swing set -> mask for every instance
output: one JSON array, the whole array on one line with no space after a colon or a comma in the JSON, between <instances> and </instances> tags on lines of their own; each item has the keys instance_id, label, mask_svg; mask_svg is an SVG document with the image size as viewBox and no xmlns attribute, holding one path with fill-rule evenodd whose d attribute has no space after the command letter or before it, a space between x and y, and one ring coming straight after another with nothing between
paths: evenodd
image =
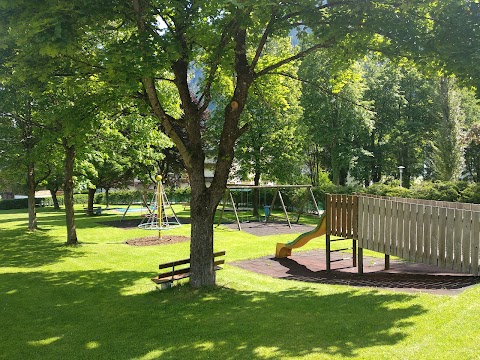
<instances>
[{"instance_id":1,"label":"swing set","mask_svg":"<svg viewBox=\"0 0 480 360\"><path fill-rule=\"evenodd\" d=\"M316 214L320 217L320 211L317 202L313 193L311 185L241 185L235 184L237 185L228 185L222 203L222 208L218 223L218 227L221 223L226 209L226 205L229 199L235 218L235 223L237 224L238 230L242 230L239 215L239 210L251 210L248 207L248 195L251 190L255 189L264 190L264 197L265 225L272 219L272 211L278 198L284 214L284 218L286 221L289 228L292 228L291 223L282 194L287 189L305 189L305 195L302 202L298 208L297 217L295 223L299 223L298 222L309 197L311 198ZM267 205L266 198L266 190L273 190L274 194L270 205ZM241 200L238 207L235 201L232 192L241 192ZM247 199L246 203L243 202L243 195L245 192ZM253 198L252 202L256 200Z\"/></svg>"}]
</instances>

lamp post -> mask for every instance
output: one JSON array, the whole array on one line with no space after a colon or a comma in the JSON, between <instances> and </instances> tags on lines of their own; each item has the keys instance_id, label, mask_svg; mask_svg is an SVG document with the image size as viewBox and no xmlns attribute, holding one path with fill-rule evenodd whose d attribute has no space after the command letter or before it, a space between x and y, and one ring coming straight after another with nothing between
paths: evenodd
<instances>
[{"instance_id":1,"label":"lamp post","mask_svg":"<svg viewBox=\"0 0 480 360\"><path fill-rule=\"evenodd\" d=\"M403 187L403 182L402 178L403 174L403 169L404 171L405 167L400 165L401 166L398 166L400 177L400 187Z\"/></svg>"}]
</instances>

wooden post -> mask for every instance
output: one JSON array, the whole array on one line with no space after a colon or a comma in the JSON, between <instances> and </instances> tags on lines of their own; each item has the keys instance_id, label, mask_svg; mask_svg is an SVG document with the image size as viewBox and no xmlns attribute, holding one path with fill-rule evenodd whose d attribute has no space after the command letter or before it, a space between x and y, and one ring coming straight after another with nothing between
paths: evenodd
<instances>
[{"instance_id":1,"label":"wooden post","mask_svg":"<svg viewBox=\"0 0 480 360\"><path fill-rule=\"evenodd\" d=\"M331 261L330 245L331 223L332 212L330 199L330 195L326 193L325 200L326 222L326 272L330 272L331 268L330 259Z\"/></svg>"},{"instance_id":2,"label":"wooden post","mask_svg":"<svg viewBox=\"0 0 480 360\"><path fill-rule=\"evenodd\" d=\"M358 250L358 274L362 275L363 273L363 248L359 247Z\"/></svg>"},{"instance_id":3,"label":"wooden post","mask_svg":"<svg viewBox=\"0 0 480 360\"><path fill-rule=\"evenodd\" d=\"M358 228L359 213L358 208L358 195L353 195L351 198L352 203L350 215L351 219L352 233L352 248L353 266L356 267L357 265L357 250Z\"/></svg>"}]
</instances>

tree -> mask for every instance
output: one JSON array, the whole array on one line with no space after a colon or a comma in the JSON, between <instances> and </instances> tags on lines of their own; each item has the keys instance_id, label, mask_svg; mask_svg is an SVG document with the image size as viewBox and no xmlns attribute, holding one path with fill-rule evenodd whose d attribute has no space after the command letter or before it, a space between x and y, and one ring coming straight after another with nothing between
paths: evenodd
<instances>
[{"instance_id":1,"label":"tree","mask_svg":"<svg viewBox=\"0 0 480 360\"><path fill-rule=\"evenodd\" d=\"M20 85L5 81L0 86L0 128L4 137L0 143L0 147L3 154L1 167L9 169L3 172L3 176L9 175L6 181L23 184L22 188L27 191L28 201L28 230L37 230L37 221L35 195L37 187L50 173L50 165L43 159L49 146L48 141L45 137L45 129L41 117L41 105L35 97L31 87L26 84ZM2 72L6 69L2 67Z\"/></svg>"},{"instance_id":2,"label":"tree","mask_svg":"<svg viewBox=\"0 0 480 360\"><path fill-rule=\"evenodd\" d=\"M310 135L311 147L319 149L321 166L330 172L333 183L345 185L347 176L355 161L360 157L363 150L363 143L362 139L366 137L370 131L372 114L369 110L369 104L363 100L365 89L364 81L362 77L362 69L356 64L349 66L345 64L339 67L330 57L328 53L317 53L306 58L302 65L301 77L310 80L303 88L301 104L304 108L304 121Z\"/></svg>"},{"instance_id":3,"label":"tree","mask_svg":"<svg viewBox=\"0 0 480 360\"><path fill-rule=\"evenodd\" d=\"M464 125L465 116L462 110L462 99L460 91L455 85L456 83L454 78L444 76L439 79L438 94L437 98L439 111L438 112L438 126L434 133L433 150L433 165L434 177L439 180L450 181L454 181L458 179L461 174L463 167L463 161L462 136L461 132Z\"/></svg>"},{"instance_id":4,"label":"tree","mask_svg":"<svg viewBox=\"0 0 480 360\"><path fill-rule=\"evenodd\" d=\"M474 124L471 128L467 134L466 139L466 146L464 152L466 169L467 171L467 176L476 183L480 182L480 124Z\"/></svg>"}]
</instances>

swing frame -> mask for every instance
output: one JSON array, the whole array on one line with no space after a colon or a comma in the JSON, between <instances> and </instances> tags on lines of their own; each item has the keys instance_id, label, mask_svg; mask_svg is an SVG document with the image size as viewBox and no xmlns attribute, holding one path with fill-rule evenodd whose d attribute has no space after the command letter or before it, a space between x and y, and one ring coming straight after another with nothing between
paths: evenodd
<instances>
[{"instance_id":1,"label":"swing frame","mask_svg":"<svg viewBox=\"0 0 480 360\"><path fill-rule=\"evenodd\" d=\"M270 219L275 202L278 196L285 216L285 219L290 229L292 227L291 222L283 199L281 190L292 188L306 188L304 200L299 208L297 215L296 224L299 221L303 207L310 194L318 216L321 215L318 205L312 190L312 185L251 185L231 184L227 185L223 201L222 208L217 226L221 225L226 205L227 199L230 198L232 205L238 230L241 231L241 223L238 216L238 207L237 207L232 194L232 190L259 189L273 189L275 192L270 207L271 210L265 220L266 225Z\"/></svg>"}]
</instances>

